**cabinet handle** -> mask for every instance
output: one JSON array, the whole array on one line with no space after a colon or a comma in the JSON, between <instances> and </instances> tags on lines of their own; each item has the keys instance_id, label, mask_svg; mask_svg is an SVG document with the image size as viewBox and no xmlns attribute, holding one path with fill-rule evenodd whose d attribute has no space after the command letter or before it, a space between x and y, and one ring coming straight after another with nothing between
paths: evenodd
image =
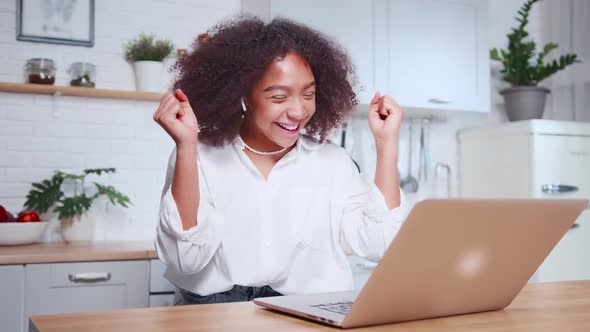
<instances>
[{"instance_id":1,"label":"cabinet handle","mask_svg":"<svg viewBox=\"0 0 590 332\"><path fill-rule=\"evenodd\" d=\"M449 104L453 102L453 100L448 99L434 98L430 98L428 101L428 102L438 104Z\"/></svg>"},{"instance_id":2,"label":"cabinet handle","mask_svg":"<svg viewBox=\"0 0 590 332\"><path fill-rule=\"evenodd\" d=\"M546 184L541 187L543 193L550 194L570 193L578 191L578 187L574 186L567 185L551 184Z\"/></svg>"},{"instance_id":3,"label":"cabinet handle","mask_svg":"<svg viewBox=\"0 0 590 332\"><path fill-rule=\"evenodd\" d=\"M107 281L111 279L111 273L109 272L88 272L86 273L82 273L68 274L68 277L70 281L75 282L87 282L91 283L94 282Z\"/></svg>"}]
</instances>

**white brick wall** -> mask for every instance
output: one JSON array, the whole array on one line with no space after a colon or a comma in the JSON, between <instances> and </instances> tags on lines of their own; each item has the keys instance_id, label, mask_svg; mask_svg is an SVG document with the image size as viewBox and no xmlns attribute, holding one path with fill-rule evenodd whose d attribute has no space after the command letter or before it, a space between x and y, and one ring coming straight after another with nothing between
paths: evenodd
<instances>
[{"instance_id":1,"label":"white brick wall","mask_svg":"<svg viewBox=\"0 0 590 332\"><path fill-rule=\"evenodd\" d=\"M99 215L97 239L114 240L149 240L154 238L159 199L164 179L167 159L173 146L172 140L153 122L151 115L157 106L157 102L130 101L72 97L54 97L42 95L0 93L0 204L15 213L21 210L31 183L51 176L54 169L79 173L83 168L116 167L118 173L91 179L112 185L132 198L133 205L128 209L106 207L105 201L99 201L93 210ZM151 1L129 0L124 1L106 0L96 1L95 16L95 46L90 48L16 41L16 0L0 0L0 53L4 59L0 63L0 82L25 82L24 65L29 57L48 57L55 60L58 68L56 84L66 86L70 80L66 70L71 62L88 61L97 65L97 88L134 90L133 67L124 61L122 44L142 32L152 33L172 40L178 48L187 48L194 37L223 18L239 12L240 0L187 0ZM46 242L60 240L53 228L45 238ZM163 88L171 80L170 75L163 78Z\"/></svg>"}]
</instances>

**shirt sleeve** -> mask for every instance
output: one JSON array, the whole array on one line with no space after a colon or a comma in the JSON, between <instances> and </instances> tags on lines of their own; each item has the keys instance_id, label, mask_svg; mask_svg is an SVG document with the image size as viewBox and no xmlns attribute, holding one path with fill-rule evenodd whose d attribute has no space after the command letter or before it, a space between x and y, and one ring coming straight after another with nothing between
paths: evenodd
<instances>
[{"instance_id":1,"label":"shirt sleeve","mask_svg":"<svg viewBox=\"0 0 590 332\"><path fill-rule=\"evenodd\" d=\"M168 267L182 274L189 274L198 272L203 269L212 258L219 246L220 242L214 235L211 224L217 214L199 161L198 164L199 188L200 199L197 219L199 224L187 230L183 230L182 223L176 203L172 195L171 188L176 158L176 150L173 150L169 159L165 183L160 204L159 220L156 239L156 248L159 257Z\"/></svg>"},{"instance_id":2,"label":"shirt sleeve","mask_svg":"<svg viewBox=\"0 0 590 332\"><path fill-rule=\"evenodd\" d=\"M408 214L405 196L400 188L401 199L400 206L389 210L383 195L374 183L366 181L358 172L351 159L347 156L348 160L345 164L344 178L340 180L341 195L343 204L340 232L340 244L346 254L353 254L377 263L381 259L392 241L399 231Z\"/></svg>"}]
</instances>

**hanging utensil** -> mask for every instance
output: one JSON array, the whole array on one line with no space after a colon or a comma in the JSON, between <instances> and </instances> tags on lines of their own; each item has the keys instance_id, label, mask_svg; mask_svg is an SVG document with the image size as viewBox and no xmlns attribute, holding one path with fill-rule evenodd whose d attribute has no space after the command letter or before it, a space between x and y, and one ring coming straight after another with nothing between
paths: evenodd
<instances>
[{"instance_id":1,"label":"hanging utensil","mask_svg":"<svg viewBox=\"0 0 590 332\"><path fill-rule=\"evenodd\" d=\"M407 193L413 193L417 192L418 186L418 181L412 175L412 141L413 137L412 132L412 123L410 120L409 124L408 143L409 147L408 152L408 173L406 177L400 182L400 186L402 190Z\"/></svg>"}]
</instances>

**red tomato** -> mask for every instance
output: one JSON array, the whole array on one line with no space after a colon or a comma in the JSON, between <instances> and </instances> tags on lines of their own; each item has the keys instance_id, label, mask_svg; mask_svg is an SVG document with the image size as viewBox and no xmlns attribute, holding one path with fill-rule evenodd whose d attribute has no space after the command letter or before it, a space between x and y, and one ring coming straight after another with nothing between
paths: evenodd
<instances>
[{"instance_id":1,"label":"red tomato","mask_svg":"<svg viewBox=\"0 0 590 332\"><path fill-rule=\"evenodd\" d=\"M33 211L29 211L29 212L20 212L17 218L17 222L36 222L40 221L40 219L37 213Z\"/></svg>"},{"instance_id":2,"label":"red tomato","mask_svg":"<svg viewBox=\"0 0 590 332\"><path fill-rule=\"evenodd\" d=\"M4 207L0 205L0 222L8 222L9 220L9 218L8 213Z\"/></svg>"}]
</instances>

